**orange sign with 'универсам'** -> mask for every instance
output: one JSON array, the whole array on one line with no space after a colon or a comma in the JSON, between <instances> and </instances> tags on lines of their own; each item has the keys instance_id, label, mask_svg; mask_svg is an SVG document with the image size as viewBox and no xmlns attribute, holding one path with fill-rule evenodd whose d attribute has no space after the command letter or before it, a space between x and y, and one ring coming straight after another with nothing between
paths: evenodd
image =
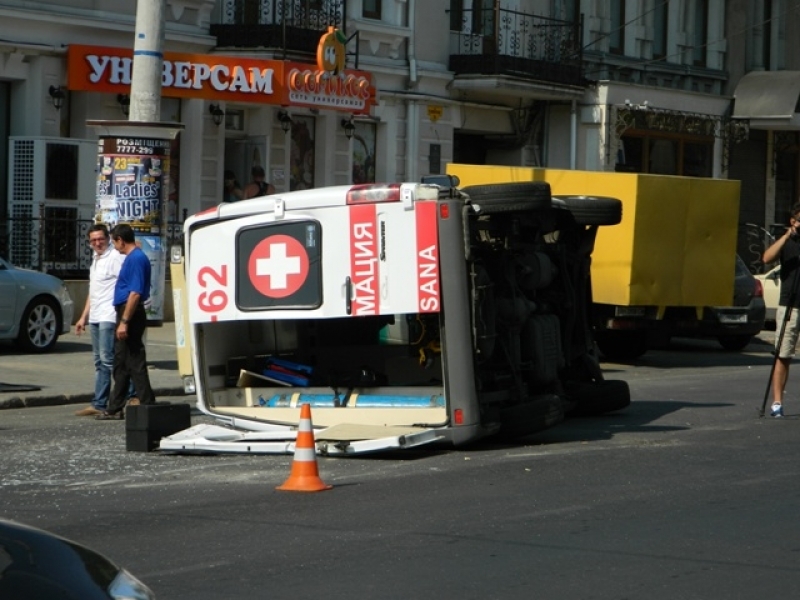
<instances>
[{"instance_id":1,"label":"orange sign with '\u0443\u043d\u0438\u0432\u0435\u0440\u0441\u0430\u043c'","mask_svg":"<svg viewBox=\"0 0 800 600\"><path fill-rule=\"evenodd\" d=\"M166 52L163 59L162 74L162 95L166 97L193 98L230 102L248 102L289 106L294 105L341 110L357 114L368 114L375 101L375 91L370 73L350 69L334 74L314 64L294 63L277 60L260 60L229 56L173 53ZM133 53L131 49L80 45L71 45L68 50L68 89L75 91L93 91L105 93L129 93L133 66Z\"/></svg>"}]
</instances>

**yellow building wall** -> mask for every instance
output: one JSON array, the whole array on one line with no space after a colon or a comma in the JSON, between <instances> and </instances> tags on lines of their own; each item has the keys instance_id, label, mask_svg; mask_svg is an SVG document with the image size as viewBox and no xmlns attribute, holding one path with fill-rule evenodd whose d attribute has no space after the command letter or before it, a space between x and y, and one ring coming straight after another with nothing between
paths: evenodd
<instances>
[{"instance_id":1,"label":"yellow building wall","mask_svg":"<svg viewBox=\"0 0 800 600\"><path fill-rule=\"evenodd\" d=\"M739 181L659 175L595 172L500 166L449 164L446 173L459 176L462 186L543 180L550 184L553 195L609 196L622 200L622 222L616 226L599 226L595 249L592 256L592 289L594 302L619 305L692 306L729 305L732 301L739 208Z\"/></svg>"}]
</instances>

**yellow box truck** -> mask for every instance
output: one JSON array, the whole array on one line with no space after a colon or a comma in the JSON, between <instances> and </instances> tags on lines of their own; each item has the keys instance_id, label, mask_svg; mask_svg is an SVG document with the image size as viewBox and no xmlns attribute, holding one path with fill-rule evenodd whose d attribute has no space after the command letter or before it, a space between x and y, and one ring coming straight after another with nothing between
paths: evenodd
<instances>
[{"instance_id":1,"label":"yellow box truck","mask_svg":"<svg viewBox=\"0 0 800 600\"><path fill-rule=\"evenodd\" d=\"M651 344L681 333L691 334L700 327L707 307L731 305L733 296L740 186L739 181L646 174L593 172L520 167L449 164L446 173L459 177L461 186L495 184L509 182L542 181L549 183L554 200L585 197L614 197L622 201L622 220L617 226L598 228L591 260L592 321L596 340L601 351L610 358L634 358L643 354ZM753 323L756 333L761 326ZM739 343L738 337L728 341ZM593 206L587 199L585 206Z\"/></svg>"}]
</instances>

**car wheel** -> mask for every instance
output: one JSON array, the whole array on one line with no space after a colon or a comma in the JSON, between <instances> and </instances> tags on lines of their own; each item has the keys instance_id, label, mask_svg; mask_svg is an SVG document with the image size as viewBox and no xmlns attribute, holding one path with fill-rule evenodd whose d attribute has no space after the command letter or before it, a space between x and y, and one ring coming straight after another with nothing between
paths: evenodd
<instances>
[{"instance_id":1,"label":"car wheel","mask_svg":"<svg viewBox=\"0 0 800 600\"><path fill-rule=\"evenodd\" d=\"M566 196L553 196L553 206L559 208L563 207L569 210L578 225L614 225L620 223L622 218L622 202L618 199L609 197L568 195Z\"/></svg>"},{"instance_id":2,"label":"car wheel","mask_svg":"<svg viewBox=\"0 0 800 600\"><path fill-rule=\"evenodd\" d=\"M719 336L718 340L721 346L726 350L735 352L743 350L748 345L752 339L752 336L748 335L725 335Z\"/></svg>"},{"instance_id":3,"label":"car wheel","mask_svg":"<svg viewBox=\"0 0 800 600\"><path fill-rule=\"evenodd\" d=\"M595 382L568 382L565 386L568 397L572 408L568 412L568 416L595 416L623 409L630 405L630 390L627 382L620 380L606 380Z\"/></svg>"},{"instance_id":4,"label":"car wheel","mask_svg":"<svg viewBox=\"0 0 800 600\"><path fill-rule=\"evenodd\" d=\"M461 190L468 195L472 204L479 205L481 214L548 209L551 205L551 194L550 185L545 182L526 182L518 183L511 183L467 186Z\"/></svg>"},{"instance_id":5,"label":"car wheel","mask_svg":"<svg viewBox=\"0 0 800 600\"><path fill-rule=\"evenodd\" d=\"M23 314L17 339L18 346L24 351L37 353L46 352L52 349L58 339L60 331L60 318L56 301L46 297L40 297L34 299L26 308Z\"/></svg>"},{"instance_id":6,"label":"car wheel","mask_svg":"<svg viewBox=\"0 0 800 600\"><path fill-rule=\"evenodd\" d=\"M615 359L630 360L638 358L644 354L648 348L648 341L647 332L643 331L600 331L595 333L595 340L600 351L607 359Z\"/></svg>"}]
</instances>

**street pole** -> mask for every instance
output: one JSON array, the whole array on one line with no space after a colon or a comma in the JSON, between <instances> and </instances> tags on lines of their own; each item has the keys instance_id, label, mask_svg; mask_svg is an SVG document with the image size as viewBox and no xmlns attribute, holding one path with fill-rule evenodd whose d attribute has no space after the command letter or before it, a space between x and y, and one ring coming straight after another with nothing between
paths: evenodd
<instances>
[{"instance_id":1,"label":"street pole","mask_svg":"<svg viewBox=\"0 0 800 600\"><path fill-rule=\"evenodd\" d=\"M137 5L131 86L129 121L160 122L161 84L163 61L163 48L165 33L165 8L166 0L138 0Z\"/></svg>"}]
</instances>

